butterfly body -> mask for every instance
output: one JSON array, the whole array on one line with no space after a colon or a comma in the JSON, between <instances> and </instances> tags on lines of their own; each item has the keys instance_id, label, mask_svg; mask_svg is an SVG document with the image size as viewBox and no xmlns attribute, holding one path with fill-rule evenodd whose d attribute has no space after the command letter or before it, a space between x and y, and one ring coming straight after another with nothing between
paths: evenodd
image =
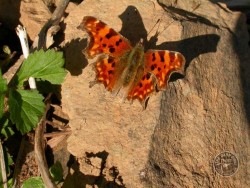
<instances>
[{"instance_id":1,"label":"butterfly body","mask_svg":"<svg viewBox=\"0 0 250 188\"><path fill-rule=\"evenodd\" d=\"M124 71L124 75L123 86L127 86L132 82L137 82L139 81L135 79L138 77L141 77L137 74L141 74L145 67L144 66L144 49L140 43L139 43L127 54L125 54L124 59L125 64L127 64L125 69Z\"/></svg>"},{"instance_id":2,"label":"butterfly body","mask_svg":"<svg viewBox=\"0 0 250 188\"><path fill-rule=\"evenodd\" d=\"M90 37L89 45L85 51L85 55L90 58L100 55L94 65L94 68L96 72L96 77L95 81L91 83L91 86L96 83L101 83L110 91L116 94L122 89L124 92L124 97L132 101L136 99L140 101L145 109L145 102L151 94L155 92L156 88L159 90L166 88L169 77L174 72L184 73L185 58L180 53L166 50L148 50L145 54L142 42L137 43L133 48L128 40L101 21L93 17L88 16L83 19L82 23L79 27L87 31Z\"/></svg>"}]
</instances>

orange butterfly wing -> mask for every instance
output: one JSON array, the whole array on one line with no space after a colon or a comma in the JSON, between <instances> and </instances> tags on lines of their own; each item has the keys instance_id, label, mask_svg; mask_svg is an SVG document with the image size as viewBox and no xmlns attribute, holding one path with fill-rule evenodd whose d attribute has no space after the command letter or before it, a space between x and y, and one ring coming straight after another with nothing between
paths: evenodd
<instances>
[{"instance_id":1,"label":"orange butterfly wing","mask_svg":"<svg viewBox=\"0 0 250 188\"><path fill-rule=\"evenodd\" d=\"M110 28L103 22L93 17L87 16L83 18L83 21L79 27L85 30L89 35L89 39L90 39L88 47L85 50L85 54L88 58L92 58L100 54L102 54L97 60L94 64L94 68L96 72L96 80L90 83L90 86L92 86L96 83L102 83L109 91L113 91L114 88L117 92L121 86L119 82L115 89L115 84L116 84L126 65L123 60L120 59L125 56L132 50L132 46L131 46L129 41L111 28Z\"/></svg>"},{"instance_id":2,"label":"orange butterfly wing","mask_svg":"<svg viewBox=\"0 0 250 188\"><path fill-rule=\"evenodd\" d=\"M183 75L184 70L185 60L184 56L178 52L169 51L165 50L150 50L145 53L144 58L145 66L145 70L144 74L142 78L131 90L128 95L127 99L130 100L138 99L140 101L144 108L145 108L145 103L149 96L154 92L156 88L155 88L157 85L157 89L165 89L167 85L169 79L172 73L177 72L182 73Z\"/></svg>"},{"instance_id":3,"label":"orange butterfly wing","mask_svg":"<svg viewBox=\"0 0 250 188\"><path fill-rule=\"evenodd\" d=\"M155 75L157 79L157 88L160 90L165 89L168 83L168 81L172 73L177 72L183 74L184 74L185 59L183 55L181 53L172 51L162 50L150 50L145 53L145 59L146 71L147 71Z\"/></svg>"},{"instance_id":4,"label":"orange butterfly wing","mask_svg":"<svg viewBox=\"0 0 250 188\"><path fill-rule=\"evenodd\" d=\"M90 16L86 16L85 18L84 16L82 23L79 27L84 29L89 34L90 38L89 44L87 49L85 50L85 54L86 54L88 58L92 58L97 55L103 53L113 57L118 57L124 55L126 52L131 50L132 48L128 40L115 31L111 28L110 28L103 22L95 18Z\"/></svg>"},{"instance_id":5,"label":"orange butterfly wing","mask_svg":"<svg viewBox=\"0 0 250 188\"><path fill-rule=\"evenodd\" d=\"M141 79L138 83L134 85L128 94L127 99L129 100L133 100L137 99L142 105L144 109L145 107L145 103L148 97L155 91L155 87L157 82L155 77L153 74L149 74L151 73L145 71Z\"/></svg>"},{"instance_id":6,"label":"orange butterfly wing","mask_svg":"<svg viewBox=\"0 0 250 188\"><path fill-rule=\"evenodd\" d=\"M94 68L96 72L96 80L90 83L90 87L91 86L98 82L103 84L107 90L112 91L113 88L117 79L118 74L119 74L115 69L115 68L119 62L118 59L111 57L106 57L100 56L102 57L99 57L94 65Z\"/></svg>"}]
</instances>

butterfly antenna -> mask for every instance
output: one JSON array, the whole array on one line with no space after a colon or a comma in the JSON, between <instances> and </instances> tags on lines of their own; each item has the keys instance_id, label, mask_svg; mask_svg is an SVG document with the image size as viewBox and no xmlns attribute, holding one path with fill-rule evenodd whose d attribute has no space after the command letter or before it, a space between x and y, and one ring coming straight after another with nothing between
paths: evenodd
<instances>
[{"instance_id":1,"label":"butterfly antenna","mask_svg":"<svg viewBox=\"0 0 250 188\"><path fill-rule=\"evenodd\" d=\"M168 25L164 27L164 29L160 32L157 34L159 35L165 31L175 20L172 20Z\"/></svg>"},{"instance_id":2,"label":"butterfly antenna","mask_svg":"<svg viewBox=\"0 0 250 188\"><path fill-rule=\"evenodd\" d=\"M201 4L200 3L198 4L194 7L192 11L193 13L199 8Z\"/></svg>"},{"instance_id":3,"label":"butterfly antenna","mask_svg":"<svg viewBox=\"0 0 250 188\"><path fill-rule=\"evenodd\" d=\"M149 35L153 30L158 23L159 23L161 19L158 19L157 21L152 28L147 34L148 37Z\"/></svg>"},{"instance_id":4,"label":"butterfly antenna","mask_svg":"<svg viewBox=\"0 0 250 188\"><path fill-rule=\"evenodd\" d=\"M158 32L161 24L162 17L161 17L158 25L157 32L155 33L160 33Z\"/></svg>"}]
</instances>

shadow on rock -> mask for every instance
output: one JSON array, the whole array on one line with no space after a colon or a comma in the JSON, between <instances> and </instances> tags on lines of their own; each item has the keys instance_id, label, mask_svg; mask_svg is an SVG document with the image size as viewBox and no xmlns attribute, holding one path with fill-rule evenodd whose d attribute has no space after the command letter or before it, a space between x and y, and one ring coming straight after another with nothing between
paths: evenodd
<instances>
[{"instance_id":1,"label":"shadow on rock","mask_svg":"<svg viewBox=\"0 0 250 188\"><path fill-rule=\"evenodd\" d=\"M87 39L75 39L77 40L72 40L72 41L66 44L63 50L65 55L65 67L73 76L77 76L81 74L82 74L82 69L83 69L88 65L88 61L87 60L82 52L85 49L87 45Z\"/></svg>"},{"instance_id":2,"label":"shadow on rock","mask_svg":"<svg viewBox=\"0 0 250 188\"><path fill-rule=\"evenodd\" d=\"M125 188L122 177L119 174L118 168L114 166L108 169L107 170L106 163L109 153L105 151L101 151L103 152L93 153L87 153L86 151L86 156L84 159L85 164L84 165L91 171L89 174L85 174L80 171L80 165L76 158L75 157L71 155L68 164L69 171L67 176L62 187L65 188L77 187L81 187L83 188L89 186L105 187L120 188ZM93 175L93 172L91 175L91 172L95 171L99 171L99 175ZM95 160L100 161L101 161L97 166L94 162ZM75 172L69 172L73 170ZM90 170L93 169L94 167L94 170Z\"/></svg>"},{"instance_id":3,"label":"shadow on rock","mask_svg":"<svg viewBox=\"0 0 250 188\"><path fill-rule=\"evenodd\" d=\"M181 41L164 42L158 45L156 45L158 38L159 33L157 32L147 41L147 32L143 23L142 18L136 7L130 6L119 16L122 21L122 28L120 32L123 36L130 40L133 45L134 45L140 41L140 39L143 39L145 47L145 50L149 49L162 50L166 50L177 51L181 53L185 56L187 62L185 67L187 68L192 60L202 54L212 52L216 52L217 46L221 36L215 34L211 34L196 36L191 38L180 40Z\"/></svg>"}]
</instances>

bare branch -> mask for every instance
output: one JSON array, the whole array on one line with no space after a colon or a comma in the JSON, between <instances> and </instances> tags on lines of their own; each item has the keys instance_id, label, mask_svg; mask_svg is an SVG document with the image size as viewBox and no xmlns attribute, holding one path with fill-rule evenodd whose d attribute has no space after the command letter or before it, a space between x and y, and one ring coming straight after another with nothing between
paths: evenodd
<instances>
[{"instance_id":1,"label":"bare branch","mask_svg":"<svg viewBox=\"0 0 250 188\"><path fill-rule=\"evenodd\" d=\"M56 185L53 180L49 172L49 169L46 161L44 149L44 145L45 145L43 136L46 124L45 122L46 118L47 111L49 110L50 106L50 98L51 94L50 93L45 101L46 103L46 110L43 117L40 122L35 132L35 140L34 142L35 148L34 148L36 160L42 178L45 185L45 187L52 188L56 188Z\"/></svg>"},{"instance_id":2,"label":"bare branch","mask_svg":"<svg viewBox=\"0 0 250 188\"><path fill-rule=\"evenodd\" d=\"M0 141L0 162L1 170L2 178L3 186L4 188L8 188L7 181L6 169L5 164L4 155L2 145L1 139Z\"/></svg>"}]
</instances>

